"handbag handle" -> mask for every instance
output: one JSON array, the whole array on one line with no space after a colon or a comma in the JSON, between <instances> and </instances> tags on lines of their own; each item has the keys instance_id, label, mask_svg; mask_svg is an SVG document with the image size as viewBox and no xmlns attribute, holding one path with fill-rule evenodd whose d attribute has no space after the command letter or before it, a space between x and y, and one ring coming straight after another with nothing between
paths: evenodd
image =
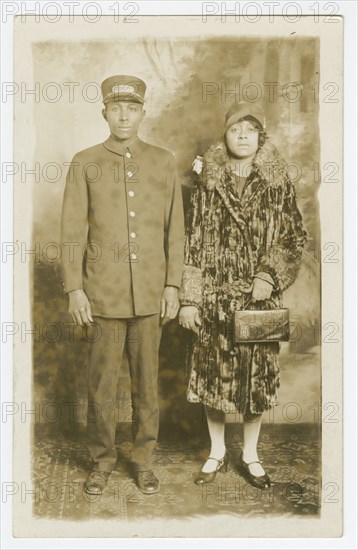
<instances>
[{"instance_id":1,"label":"handbag handle","mask_svg":"<svg viewBox=\"0 0 358 550\"><path fill-rule=\"evenodd\" d=\"M241 311L246 310L246 309L250 304L252 301L252 297L250 297L250 298L246 304L241 310ZM275 307L276 309L277 305L272 299L273 298L268 298L270 299L264 300L262 301L267 301L272 303Z\"/></svg>"}]
</instances>

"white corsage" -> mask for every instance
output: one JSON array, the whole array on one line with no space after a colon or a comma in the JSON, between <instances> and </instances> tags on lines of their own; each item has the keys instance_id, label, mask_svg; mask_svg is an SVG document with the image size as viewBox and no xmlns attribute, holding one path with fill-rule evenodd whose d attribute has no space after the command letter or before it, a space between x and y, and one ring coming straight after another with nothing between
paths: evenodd
<instances>
[{"instance_id":1,"label":"white corsage","mask_svg":"<svg viewBox=\"0 0 358 550\"><path fill-rule=\"evenodd\" d=\"M203 157L199 156L197 156L194 160L192 165L193 171L197 173L198 175L202 172L203 166Z\"/></svg>"}]
</instances>

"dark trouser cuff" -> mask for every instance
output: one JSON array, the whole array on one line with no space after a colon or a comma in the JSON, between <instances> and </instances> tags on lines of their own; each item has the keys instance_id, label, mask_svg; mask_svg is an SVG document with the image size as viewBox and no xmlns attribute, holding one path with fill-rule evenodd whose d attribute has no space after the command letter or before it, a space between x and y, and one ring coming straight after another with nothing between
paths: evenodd
<instances>
[{"instance_id":1,"label":"dark trouser cuff","mask_svg":"<svg viewBox=\"0 0 358 550\"><path fill-rule=\"evenodd\" d=\"M95 471L111 473L115 468L115 464L101 463L98 464L93 467L94 472Z\"/></svg>"},{"instance_id":2,"label":"dark trouser cuff","mask_svg":"<svg viewBox=\"0 0 358 550\"><path fill-rule=\"evenodd\" d=\"M136 473L144 472L153 469L153 467L152 463L140 464L132 463L133 465L133 467Z\"/></svg>"}]
</instances>

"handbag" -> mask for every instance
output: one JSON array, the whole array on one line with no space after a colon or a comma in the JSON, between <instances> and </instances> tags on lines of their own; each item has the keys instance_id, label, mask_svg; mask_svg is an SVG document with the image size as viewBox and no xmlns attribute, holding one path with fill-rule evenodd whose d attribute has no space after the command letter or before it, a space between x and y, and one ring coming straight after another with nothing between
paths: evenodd
<instances>
[{"instance_id":1,"label":"handbag","mask_svg":"<svg viewBox=\"0 0 358 550\"><path fill-rule=\"evenodd\" d=\"M235 311L234 320L234 335L236 343L266 342L283 341L289 341L290 334L289 325L289 308L277 308L273 301L269 300L274 306L274 309L265 309L261 310L255 309L246 309L251 302L251 298L243 309Z\"/></svg>"}]
</instances>

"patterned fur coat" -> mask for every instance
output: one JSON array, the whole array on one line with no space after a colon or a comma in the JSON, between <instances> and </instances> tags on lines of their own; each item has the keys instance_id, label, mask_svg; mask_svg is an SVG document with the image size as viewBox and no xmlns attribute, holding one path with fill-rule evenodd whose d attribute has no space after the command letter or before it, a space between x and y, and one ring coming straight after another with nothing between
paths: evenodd
<instances>
[{"instance_id":1,"label":"patterned fur coat","mask_svg":"<svg viewBox=\"0 0 358 550\"><path fill-rule=\"evenodd\" d=\"M203 158L203 168L191 196L191 204L188 212L185 251L185 267L179 296L182 305L195 305L200 309L202 325L198 335L193 334L188 356L189 378L187 397L190 402L203 403L224 412L261 413L276 404L279 385L278 342L239 345L233 343L234 311L247 305L250 295L244 292L250 288L255 274L274 282L272 301L278 306L282 305L282 292L293 283L297 275L306 235L296 201L294 187L289 177L286 164L273 145L266 142L257 152L253 162L253 168L246 181L241 199L237 193L234 176L226 164L228 158L224 142L220 141L210 147ZM255 306L270 307L269 303L258 302Z\"/></svg>"}]
</instances>

